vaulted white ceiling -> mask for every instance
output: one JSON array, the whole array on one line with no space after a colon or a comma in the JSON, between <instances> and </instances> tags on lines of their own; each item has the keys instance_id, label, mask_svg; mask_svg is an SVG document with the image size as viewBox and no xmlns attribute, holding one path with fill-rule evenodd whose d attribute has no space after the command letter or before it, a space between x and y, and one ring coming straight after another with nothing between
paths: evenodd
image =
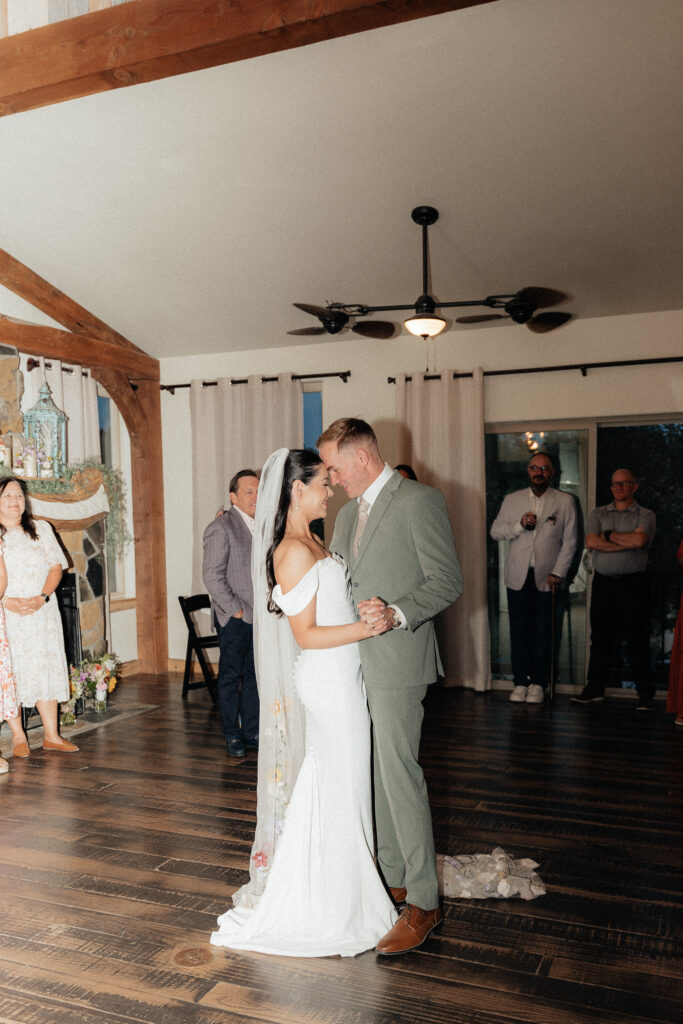
<instances>
[{"instance_id":1,"label":"vaulted white ceiling","mask_svg":"<svg viewBox=\"0 0 683 1024\"><path fill-rule=\"evenodd\" d=\"M291 303L357 302L371 305L413 303L421 292L421 240L409 213L417 204L435 205L441 217L431 230L432 295L444 301L476 298L538 284L570 293L566 308L583 318L683 308L683 117L681 59L683 3L673 0L503 0L490 4L0 118L0 246L155 357L300 344L286 331L316 324ZM8 291L0 288L0 313L47 322Z\"/></svg>"}]
</instances>

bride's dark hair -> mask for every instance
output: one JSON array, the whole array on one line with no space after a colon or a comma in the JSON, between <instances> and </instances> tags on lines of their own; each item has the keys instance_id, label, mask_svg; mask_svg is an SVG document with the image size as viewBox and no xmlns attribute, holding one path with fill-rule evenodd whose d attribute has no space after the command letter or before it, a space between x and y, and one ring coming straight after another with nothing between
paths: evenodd
<instances>
[{"instance_id":1,"label":"bride's dark hair","mask_svg":"<svg viewBox=\"0 0 683 1024\"><path fill-rule=\"evenodd\" d=\"M286 459L283 471L283 481L274 523L273 542L266 556L266 573L269 595L272 590L276 583L273 567L273 556L276 549L284 537L287 521L288 512L291 505L293 484L297 481L302 481L306 486L314 478L323 462L316 453L305 449L291 449ZM268 610L281 616L282 612L269 596L268 601Z\"/></svg>"}]
</instances>

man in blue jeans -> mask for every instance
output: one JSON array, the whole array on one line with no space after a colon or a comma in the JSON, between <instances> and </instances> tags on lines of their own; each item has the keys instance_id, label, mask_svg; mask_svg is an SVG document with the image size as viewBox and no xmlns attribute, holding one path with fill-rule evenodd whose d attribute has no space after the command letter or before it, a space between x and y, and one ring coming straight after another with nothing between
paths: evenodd
<instances>
[{"instance_id":1,"label":"man in blue jeans","mask_svg":"<svg viewBox=\"0 0 683 1024\"><path fill-rule=\"evenodd\" d=\"M258 749L259 703L253 656L253 588L251 576L251 549L259 478L254 470L245 469L235 474L229 485L231 508L206 527L203 539L203 580L211 599L220 652L217 691L218 705L228 754L234 757L245 757L246 747Z\"/></svg>"}]
</instances>

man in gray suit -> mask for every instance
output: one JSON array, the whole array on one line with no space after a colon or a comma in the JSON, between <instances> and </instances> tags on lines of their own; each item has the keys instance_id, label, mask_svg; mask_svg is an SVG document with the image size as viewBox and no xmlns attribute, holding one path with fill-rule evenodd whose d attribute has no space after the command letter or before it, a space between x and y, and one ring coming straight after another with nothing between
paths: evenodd
<instances>
[{"instance_id":1,"label":"man in gray suit","mask_svg":"<svg viewBox=\"0 0 683 1024\"><path fill-rule=\"evenodd\" d=\"M228 512L218 516L205 530L203 540L203 580L211 599L215 626L219 640L219 669L217 695L222 728L228 752L233 757L245 757L247 747L258 749L259 702L253 655L253 588L251 574L251 553L255 511L259 480L257 475L252 469L244 469L233 476L229 486L231 507Z\"/></svg>"},{"instance_id":2,"label":"man in gray suit","mask_svg":"<svg viewBox=\"0 0 683 1024\"><path fill-rule=\"evenodd\" d=\"M378 942L377 951L387 955L402 953L421 945L441 919L430 808L424 778L418 759L424 699L428 687L442 670L432 621L434 616L457 599L463 586L445 501L439 491L402 477L381 459L373 429L361 419L337 419L317 441L332 484L340 484L352 500L338 514L330 548L344 558L350 573L354 604L360 616L368 621L382 620L386 632L359 645L372 723L377 851L381 873L396 903L408 902L394 927Z\"/></svg>"},{"instance_id":3,"label":"man in gray suit","mask_svg":"<svg viewBox=\"0 0 683 1024\"><path fill-rule=\"evenodd\" d=\"M530 486L506 495L489 533L495 541L510 540L510 545L504 571L509 615L513 688L509 699L513 702L542 703L550 668L553 605L552 595L561 585L573 560L578 541L576 508L573 496L550 487L555 471L550 457L543 452L534 452L526 468Z\"/></svg>"}]
</instances>

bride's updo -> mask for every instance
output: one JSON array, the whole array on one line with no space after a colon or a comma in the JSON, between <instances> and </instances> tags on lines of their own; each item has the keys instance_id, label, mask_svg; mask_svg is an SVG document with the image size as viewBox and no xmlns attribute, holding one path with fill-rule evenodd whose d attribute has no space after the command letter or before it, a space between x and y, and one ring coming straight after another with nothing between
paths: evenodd
<instances>
[{"instance_id":1,"label":"bride's updo","mask_svg":"<svg viewBox=\"0 0 683 1024\"><path fill-rule=\"evenodd\" d=\"M269 592L271 592L276 583L273 567L273 556L276 549L284 537L288 514L292 501L292 486L297 481L302 481L306 486L313 479L323 463L317 453L304 449L291 449L285 461L283 472L283 481L274 523L273 542L266 556L266 574ZM269 596L268 605L268 610L281 615L281 611Z\"/></svg>"}]
</instances>

